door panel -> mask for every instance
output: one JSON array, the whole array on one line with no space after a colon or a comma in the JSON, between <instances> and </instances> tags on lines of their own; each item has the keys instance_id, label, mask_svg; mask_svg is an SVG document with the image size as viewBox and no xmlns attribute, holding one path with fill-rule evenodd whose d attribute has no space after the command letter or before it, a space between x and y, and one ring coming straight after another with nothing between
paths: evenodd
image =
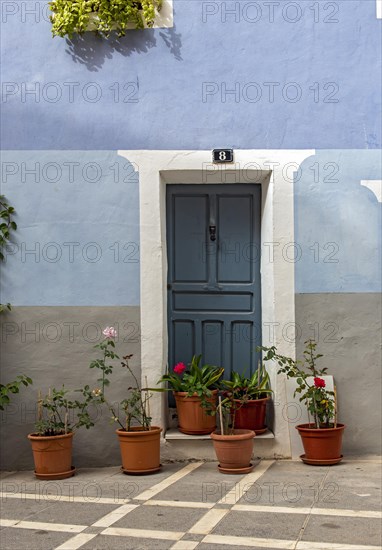
<instances>
[{"instance_id":1,"label":"door panel","mask_svg":"<svg viewBox=\"0 0 382 550\"><path fill-rule=\"evenodd\" d=\"M250 375L256 367L257 361L256 346L261 344L261 331L260 243L261 185L167 185L168 304L169 354L169 368L180 361L189 363L193 354L202 354L202 361L224 367L228 378L232 369Z\"/></svg>"}]
</instances>

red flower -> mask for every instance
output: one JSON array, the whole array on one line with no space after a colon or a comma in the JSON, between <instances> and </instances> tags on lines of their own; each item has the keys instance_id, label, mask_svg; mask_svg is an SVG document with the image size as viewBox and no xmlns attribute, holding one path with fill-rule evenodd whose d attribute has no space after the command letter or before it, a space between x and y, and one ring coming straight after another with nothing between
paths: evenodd
<instances>
[{"instance_id":1,"label":"red flower","mask_svg":"<svg viewBox=\"0 0 382 550\"><path fill-rule=\"evenodd\" d=\"M185 371L187 367L186 366L184 363L180 362L174 366L174 371L175 373L180 375Z\"/></svg>"},{"instance_id":2,"label":"red flower","mask_svg":"<svg viewBox=\"0 0 382 550\"><path fill-rule=\"evenodd\" d=\"M315 377L314 379L314 383L315 387L320 388L324 388L326 385L325 380L321 378Z\"/></svg>"}]
</instances>

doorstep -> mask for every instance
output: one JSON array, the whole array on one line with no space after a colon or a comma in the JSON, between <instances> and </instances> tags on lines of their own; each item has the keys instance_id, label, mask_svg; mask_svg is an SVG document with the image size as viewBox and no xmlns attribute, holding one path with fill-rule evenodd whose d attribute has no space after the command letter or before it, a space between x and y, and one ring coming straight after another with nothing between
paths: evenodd
<instances>
[{"instance_id":1,"label":"doorstep","mask_svg":"<svg viewBox=\"0 0 382 550\"><path fill-rule=\"evenodd\" d=\"M211 441L210 434L204 435L195 435L185 434L181 432L176 428L172 428L167 430L164 437L166 441L178 440L182 441L195 440L207 440ZM274 433L269 430L263 434L261 434L256 436L256 441L260 439L274 439L275 437Z\"/></svg>"}]
</instances>

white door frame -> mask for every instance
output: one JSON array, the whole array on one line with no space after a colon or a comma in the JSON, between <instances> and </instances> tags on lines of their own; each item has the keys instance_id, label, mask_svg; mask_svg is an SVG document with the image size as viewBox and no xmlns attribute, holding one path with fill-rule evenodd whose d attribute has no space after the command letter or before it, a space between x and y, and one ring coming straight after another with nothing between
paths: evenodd
<instances>
[{"instance_id":1,"label":"white door frame","mask_svg":"<svg viewBox=\"0 0 382 550\"><path fill-rule=\"evenodd\" d=\"M261 241L262 245L261 269L263 345L276 345L281 353L295 357L295 344L291 335L295 321L295 298L293 248L294 238L294 212L293 175L307 157L314 155L315 150L235 150L235 163L217 166L211 162L211 151L169 151L132 150L118 153L132 163L139 173L140 199L140 258L141 358L142 380L147 380L150 387L154 386L167 367L168 351L167 318L167 262L166 239L166 184L202 184L259 183L262 187ZM284 379L270 369L275 406L274 429L275 437L272 451L275 456L291 456L290 440L286 412L286 396ZM151 413L154 424L164 426L166 417L166 400L163 394L154 394L151 404ZM289 326L288 338L284 337Z\"/></svg>"}]
</instances>

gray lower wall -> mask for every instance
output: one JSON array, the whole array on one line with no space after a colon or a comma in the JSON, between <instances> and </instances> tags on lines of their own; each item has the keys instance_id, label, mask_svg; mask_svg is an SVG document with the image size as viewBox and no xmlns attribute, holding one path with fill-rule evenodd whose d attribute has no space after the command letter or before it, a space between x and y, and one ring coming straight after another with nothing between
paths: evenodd
<instances>
[{"instance_id":1,"label":"gray lower wall","mask_svg":"<svg viewBox=\"0 0 382 550\"><path fill-rule=\"evenodd\" d=\"M140 367L140 352L139 307L14 307L11 312L2 315L0 326L1 332L1 382L6 383L22 373L31 376L35 384L29 388L23 388L19 394L15 395L10 406L0 414L1 440L1 468L6 469L33 469L33 459L27 434L33 431L33 426L36 416L36 401L38 389L46 392L50 386L60 387L64 383L66 387L75 389L87 384L93 388L99 387L97 370L89 369L90 361L99 356L100 351L92 347L102 339L101 330L107 326L116 326L119 334L116 344L117 355L135 354L130 363L138 375ZM95 467L120 464L119 447L115 433L116 425L110 422L110 416L106 410L94 410L93 414L98 420L97 425L89 431L81 427L74 439L73 463L77 466ZM111 400L116 401L123 399L123 392L132 382L118 364L108 394Z\"/></svg>"},{"instance_id":2,"label":"gray lower wall","mask_svg":"<svg viewBox=\"0 0 382 550\"><path fill-rule=\"evenodd\" d=\"M337 386L339 410L339 420L346 424L343 446L343 454L364 455L381 454L381 389L381 295L373 293L351 294L332 294L296 294L296 323L301 332L296 344L296 353L300 357L304 348L303 342L308 338L315 337L318 343L318 350L325 355L320 359L322 366L328 367L328 373L333 375Z\"/></svg>"},{"instance_id":3,"label":"gray lower wall","mask_svg":"<svg viewBox=\"0 0 382 550\"><path fill-rule=\"evenodd\" d=\"M27 374L33 378L35 384L14 397L10 406L0 414L1 440L1 468L6 469L33 469L33 460L27 434L32 432L36 414L37 390L47 391L49 386L77 388L86 384L97 388L97 373L87 367L98 352L92 348L101 338L101 330L108 325L118 327L119 337L116 345L119 356L133 353L132 366L139 375L140 352L139 307L16 307L1 318L1 382L6 383L21 373ZM296 294L297 355L301 356L304 340L315 337L320 352L324 354L321 366L327 366L330 374L334 375L338 391L340 420L345 423L344 453L351 455L370 455L381 454L381 296L377 294ZM82 429L75 435L73 461L77 467L99 467L120 464L118 441L114 433L116 426L112 423L106 410L92 413L98 420L97 425L89 431ZM123 371L117 367L109 393L110 399L117 402L123 398L123 388L127 388L131 382ZM163 459L187 456L187 449L178 452L167 450Z\"/></svg>"}]
</instances>

